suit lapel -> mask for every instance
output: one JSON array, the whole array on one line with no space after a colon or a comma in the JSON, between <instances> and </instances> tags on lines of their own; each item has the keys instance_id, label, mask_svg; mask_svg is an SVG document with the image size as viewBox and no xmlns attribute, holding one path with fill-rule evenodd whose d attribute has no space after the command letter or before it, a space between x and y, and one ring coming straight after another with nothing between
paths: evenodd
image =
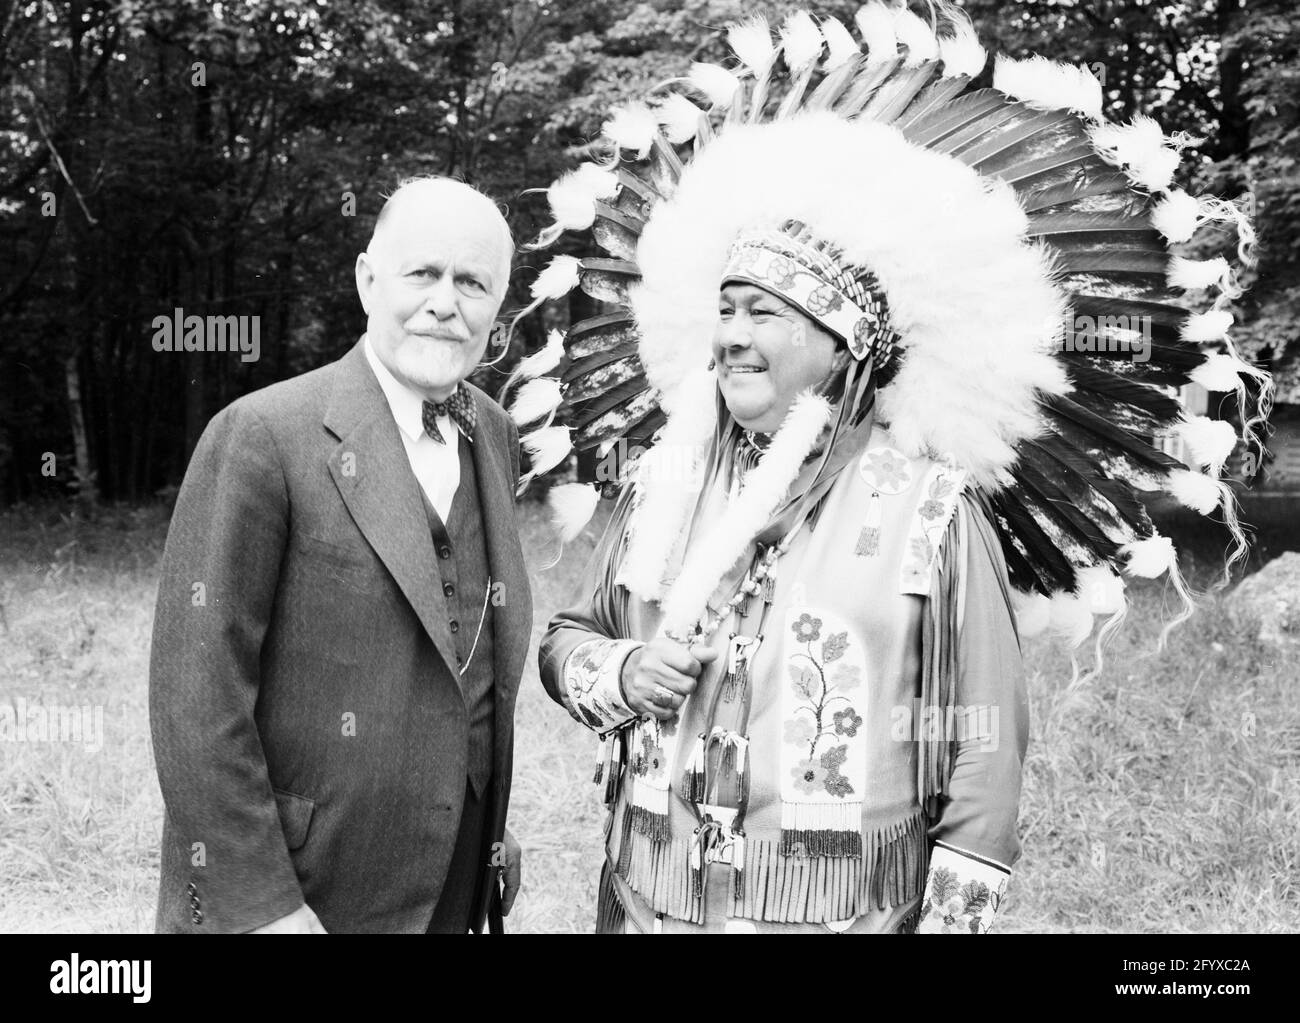
<instances>
[{"instance_id":1,"label":"suit lapel","mask_svg":"<svg viewBox=\"0 0 1300 1023\"><path fill-rule=\"evenodd\" d=\"M342 360L324 423L341 441L329 459L329 471L354 522L390 572L455 678L456 650L448 625L449 618L420 490L385 397L366 360L360 341Z\"/></svg>"},{"instance_id":2,"label":"suit lapel","mask_svg":"<svg viewBox=\"0 0 1300 1023\"><path fill-rule=\"evenodd\" d=\"M475 387L467 386L477 408L477 424L472 454L478 479L479 500L493 584L492 600L498 601L494 622L496 672L499 678L513 680L519 679L529 639L529 631L523 624L531 621L531 604L515 512L514 493L517 480L513 479L507 446L509 439L497 410L489 408L485 395ZM512 604L517 601L529 601L528 615L521 615Z\"/></svg>"}]
</instances>

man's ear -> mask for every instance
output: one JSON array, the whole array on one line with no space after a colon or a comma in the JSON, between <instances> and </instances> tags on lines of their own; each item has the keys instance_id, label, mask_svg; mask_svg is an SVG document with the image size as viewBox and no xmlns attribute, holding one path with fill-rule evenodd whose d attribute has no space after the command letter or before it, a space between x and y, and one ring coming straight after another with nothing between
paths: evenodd
<instances>
[{"instance_id":1,"label":"man's ear","mask_svg":"<svg viewBox=\"0 0 1300 1023\"><path fill-rule=\"evenodd\" d=\"M371 262L371 258L366 251L358 254L355 266L355 276L358 295L364 311L369 315L370 309L369 295L375 281L375 272Z\"/></svg>"}]
</instances>

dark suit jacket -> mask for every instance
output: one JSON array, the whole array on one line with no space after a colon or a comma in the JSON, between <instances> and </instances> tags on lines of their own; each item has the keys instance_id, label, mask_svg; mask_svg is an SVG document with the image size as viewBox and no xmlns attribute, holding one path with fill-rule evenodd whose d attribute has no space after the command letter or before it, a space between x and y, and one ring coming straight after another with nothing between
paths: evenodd
<instances>
[{"instance_id":1,"label":"dark suit jacket","mask_svg":"<svg viewBox=\"0 0 1300 1023\"><path fill-rule=\"evenodd\" d=\"M467 778L467 712L456 672L449 615L421 495L387 401L358 343L341 361L236 400L211 421L197 446L178 498L167 541L155 619L150 671L150 713L156 763L166 808L157 928L174 932L242 932L275 920L307 902L330 931L423 931L432 916L453 853ZM531 597L514 517L519 435L501 407L470 385L478 411L473 454L480 484L495 607L495 727L492 836L501 840L508 804L515 700L531 626Z\"/></svg>"}]
</instances>

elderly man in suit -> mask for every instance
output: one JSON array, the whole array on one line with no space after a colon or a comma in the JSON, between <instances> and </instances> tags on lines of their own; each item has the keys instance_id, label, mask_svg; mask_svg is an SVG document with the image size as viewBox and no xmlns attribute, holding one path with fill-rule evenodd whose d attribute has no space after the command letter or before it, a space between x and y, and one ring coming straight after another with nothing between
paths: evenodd
<instances>
[{"instance_id":1,"label":"elderly man in suit","mask_svg":"<svg viewBox=\"0 0 1300 1023\"><path fill-rule=\"evenodd\" d=\"M171 521L155 618L150 676L150 712L157 768L166 807L157 928L168 932L465 932L481 929L504 868L503 912L508 912L519 884L518 847L505 829L512 765L513 713L533 612L512 502L518 473L518 434L503 410L465 378L478 365L506 290L513 247L509 230L494 203L468 186L443 178L405 183L387 202L355 270L367 334L338 362L241 398L212 419L194 453Z\"/></svg>"}]
</instances>

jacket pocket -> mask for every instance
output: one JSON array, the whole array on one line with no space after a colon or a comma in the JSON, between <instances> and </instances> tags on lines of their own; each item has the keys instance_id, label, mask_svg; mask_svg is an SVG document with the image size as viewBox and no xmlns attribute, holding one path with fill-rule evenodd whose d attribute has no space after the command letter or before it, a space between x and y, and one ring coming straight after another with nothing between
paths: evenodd
<instances>
[{"instance_id":1,"label":"jacket pocket","mask_svg":"<svg viewBox=\"0 0 1300 1023\"><path fill-rule=\"evenodd\" d=\"M305 842L308 832L315 805L314 801L302 796L276 789L273 790L287 847L291 852L300 849Z\"/></svg>"}]
</instances>

